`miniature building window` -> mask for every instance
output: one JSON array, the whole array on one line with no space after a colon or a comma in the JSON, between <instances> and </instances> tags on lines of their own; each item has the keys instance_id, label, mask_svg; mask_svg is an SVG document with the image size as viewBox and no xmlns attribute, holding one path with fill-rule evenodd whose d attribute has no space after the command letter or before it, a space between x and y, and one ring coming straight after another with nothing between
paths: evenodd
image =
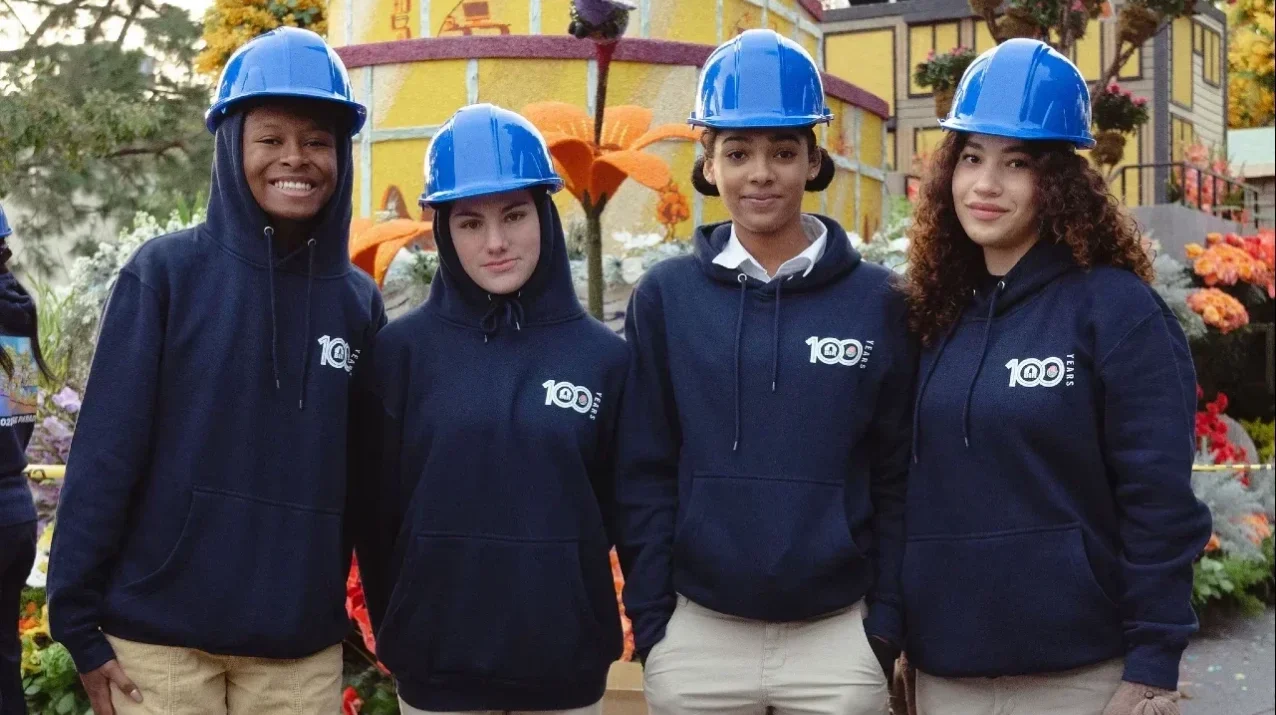
<instances>
[{"instance_id":1,"label":"miniature building window","mask_svg":"<svg viewBox=\"0 0 1276 715\"><path fill-rule=\"evenodd\" d=\"M920 162L933 155L944 138L944 130L938 127L930 128L918 128L914 130L912 173L920 174L923 167Z\"/></svg>"},{"instance_id":2,"label":"miniature building window","mask_svg":"<svg viewBox=\"0 0 1276 715\"><path fill-rule=\"evenodd\" d=\"M959 45L958 22L947 22L927 25L913 25L909 27L908 67L909 83L909 97L931 96L930 88L918 86L913 75L918 65L925 62L930 52L943 53L950 51Z\"/></svg>"},{"instance_id":3,"label":"miniature building window","mask_svg":"<svg viewBox=\"0 0 1276 715\"><path fill-rule=\"evenodd\" d=\"M1174 103L1190 109L1193 103L1193 69L1192 30L1194 23L1190 18L1178 18L1173 21L1171 32L1171 97Z\"/></svg>"},{"instance_id":4,"label":"miniature building window","mask_svg":"<svg viewBox=\"0 0 1276 715\"><path fill-rule=\"evenodd\" d=\"M996 46L996 42L988 28L987 24L982 18L975 18L974 22L975 30L975 49L977 53L981 53Z\"/></svg>"},{"instance_id":5,"label":"miniature building window","mask_svg":"<svg viewBox=\"0 0 1276 715\"><path fill-rule=\"evenodd\" d=\"M1134 51L1120 69L1118 73L1118 80L1142 79L1142 65L1143 57L1142 53L1143 47L1139 46ZM1105 23L1101 25L1101 35L1106 48L1106 37L1109 32L1115 32L1115 27ZM1108 57L1105 49L1103 53L1102 65L1105 69L1117 57ZM1115 51L1120 52L1124 48L1124 44L1117 41Z\"/></svg>"},{"instance_id":6,"label":"miniature building window","mask_svg":"<svg viewBox=\"0 0 1276 715\"><path fill-rule=\"evenodd\" d=\"M1085 79L1091 81L1096 81L1101 77L1102 71L1101 65L1102 61L1101 52L1102 40L1099 20L1090 20L1089 24L1083 37L1075 41L1069 51L1069 57L1082 73Z\"/></svg>"},{"instance_id":7,"label":"miniature building window","mask_svg":"<svg viewBox=\"0 0 1276 715\"><path fill-rule=\"evenodd\" d=\"M1177 117L1171 117L1171 160L1176 162L1184 160L1185 152L1187 148L1195 142L1194 126L1189 122Z\"/></svg>"},{"instance_id":8,"label":"miniature building window","mask_svg":"<svg viewBox=\"0 0 1276 715\"><path fill-rule=\"evenodd\" d=\"M1205 82L1216 87L1221 84L1221 34L1200 24L1196 23L1193 27L1193 51L1202 57L1202 71Z\"/></svg>"},{"instance_id":9,"label":"miniature building window","mask_svg":"<svg viewBox=\"0 0 1276 715\"><path fill-rule=\"evenodd\" d=\"M896 97L895 32L893 28L885 28L826 35L824 39L825 71L835 76L854 81L858 86L887 101L889 113L894 114Z\"/></svg>"}]
</instances>

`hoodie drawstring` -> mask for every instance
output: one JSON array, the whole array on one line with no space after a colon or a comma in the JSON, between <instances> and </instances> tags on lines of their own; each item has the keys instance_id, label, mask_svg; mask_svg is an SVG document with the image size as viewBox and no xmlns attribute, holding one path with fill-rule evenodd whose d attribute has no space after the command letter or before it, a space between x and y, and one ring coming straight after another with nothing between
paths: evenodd
<instances>
[{"instance_id":1,"label":"hoodie drawstring","mask_svg":"<svg viewBox=\"0 0 1276 715\"><path fill-rule=\"evenodd\" d=\"M308 256L308 263L305 318L305 329L303 345L301 380L299 391L299 411L304 411L304 404L306 392L306 386L308 375L310 342L312 337L311 333L313 272L314 268L316 241L313 237L307 240Z\"/></svg>"},{"instance_id":2,"label":"hoodie drawstring","mask_svg":"<svg viewBox=\"0 0 1276 715\"><path fill-rule=\"evenodd\" d=\"M916 393L913 415L912 448L913 462L917 463L919 459L920 435L920 419L922 398L930 380L937 368L947 346L960 321L959 317L948 329L937 348L935 357L931 364L924 374L918 386Z\"/></svg>"},{"instance_id":3,"label":"hoodie drawstring","mask_svg":"<svg viewBox=\"0 0 1276 715\"><path fill-rule=\"evenodd\" d=\"M969 449L970 443L969 414L977 380L980 374L986 355L992 329L992 323L996 307L997 296L1005 287L1005 281L999 281L990 296L988 313L984 336L979 359L974 374L971 379L963 409L963 434L965 446Z\"/></svg>"},{"instance_id":4,"label":"hoodie drawstring","mask_svg":"<svg viewBox=\"0 0 1276 715\"><path fill-rule=\"evenodd\" d=\"M735 340L735 361L734 384L735 408L735 433L733 445L733 452L738 450L741 428L741 403L740 399L741 359L741 339L745 305L745 301L747 293L747 276L743 273L739 273L736 277L741 289Z\"/></svg>"},{"instance_id":5,"label":"hoodie drawstring","mask_svg":"<svg viewBox=\"0 0 1276 715\"><path fill-rule=\"evenodd\" d=\"M521 295L521 291L513 297L496 296L488 295L488 299L491 305L480 321L480 326L484 334L484 343L488 342L490 337L496 333L502 323L513 328L517 331L521 330L521 324L525 319L524 309L519 299Z\"/></svg>"},{"instance_id":6,"label":"hoodie drawstring","mask_svg":"<svg viewBox=\"0 0 1276 715\"><path fill-rule=\"evenodd\" d=\"M779 335L780 313L781 289L783 283L783 279L776 281L775 309L774 313L773 334L773 370L771 386L772 393L776 392L778 377L778 355Z\"/></svg>"},{"instance_id":7,"label":"hoodie drawstring","mask_svg":"<svg viewBox=\"0 0 1276 715\"><path fill-rule=\"evenodd\" d=\"M273 227L267 226L263 231L266 247L268 274L268 282L271 328L271 352L272 368L276 391L280 390L280 381L278 364L277 347L278 342L276 305L274 279L274 247L273 243L274 231Z\"/></svg>"}]
</instances>

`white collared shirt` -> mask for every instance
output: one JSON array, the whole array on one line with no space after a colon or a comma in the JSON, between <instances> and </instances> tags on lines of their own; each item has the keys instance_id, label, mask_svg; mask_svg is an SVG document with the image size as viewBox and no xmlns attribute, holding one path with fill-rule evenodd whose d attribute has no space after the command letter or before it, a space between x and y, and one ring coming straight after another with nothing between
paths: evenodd
<instances>
[{"instance_id":1,"label":"white collared shirt","mask_svg":"<svg viewBox=\"0 0 1276 715\"><path fill-rule=\"evenodd\" d=\"M777 270L775 275L771 276L740 242L733 224L729 240L724 248L713 261L714 264L742 272L748 276L765 283L778 279L800 274L804 277L810 273L824 252L828 234L827 227L818 219L808 214L801 214L802 227L811 245L796 256L785 261Z\"/></svg>"}]
</instances>

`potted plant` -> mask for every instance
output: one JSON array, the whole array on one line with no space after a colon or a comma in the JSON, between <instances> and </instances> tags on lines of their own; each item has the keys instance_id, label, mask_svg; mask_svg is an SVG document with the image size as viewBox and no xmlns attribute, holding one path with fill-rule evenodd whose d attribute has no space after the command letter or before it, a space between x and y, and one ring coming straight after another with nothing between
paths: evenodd
<instances>
[{"instance_id":1,"label":"potted plant","mask_svg":"<svg viewBox=\"0 0 1276 715\"><path fill-rule=\"evenodd\" d=\"M1121 89L1118 84L1112 83L1096 96L1093 105L1093 119L1097 129L1096 144L1090 155L1098 166L1114 166L1123 158L1127 134L1134 131L1148 120L1149 116L1146 97L1134 97L1130 91Z\"/></svg>"},{"instance_id":2,"label":"potted plant","mask_svg":"<svg viewBox=\"0 0 1276 715\"><path fill-rule=\"evenodd\" d=\"M953 100L956 87L965 71L977 56L973 49L959 46L946 53L937 55L933 50L928 54L926 61L917 65L914 77L918 85L932 89L934 98L936 115L941 118L947 116Z\"/></svg>"}]
</instances>

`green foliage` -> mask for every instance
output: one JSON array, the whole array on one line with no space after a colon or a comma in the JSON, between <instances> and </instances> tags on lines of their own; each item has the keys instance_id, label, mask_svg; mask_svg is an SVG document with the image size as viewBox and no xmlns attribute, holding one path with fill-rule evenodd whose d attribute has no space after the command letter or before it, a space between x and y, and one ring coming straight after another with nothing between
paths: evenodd
<instances>
[{"instance_id":1,"label":"green foliage","mask_svg":"<svg viewBox=\"0 0 1276 715\"><path fill-rule=\"evenodd\" d=\"M918 85L936 90L946 90L955 88L964 72L977 56L973 49L959 46L944 54L935 54L932 50L926 61L917 65L914 77Z\"/></svg>"},{"instance_id":2,"label":"green foliage","mask_svg":"<svg viewBox=\"0 0 1276 715\"><path fill-rule=\"evenodd\" d=\"M1098 129L1128 133L1133 132L1148 121L1149 115L1146 97L1134 97L1130 91L1122 89L1114 82L1097 94L1093 102L1093 120Z\"/></svg>"},{"instance_id":3,"label":"green foliage","mask_svg":"<svg viewBox=\"0 0 1276 715\"><path fill-rule=\"evenodd\" d=\"M392 680L375 667L369 667L361 673L347 681L347 685L354 688L358 694L362 704L359 711L361 715L399 715L400 711L395 688Z\"/></svg>"},{"instance_id":4,"label":"green foliage","mask_svg":"<svg viewBox=\"0 0 1276 715\"><path fill-rule=\"evenodd\" d=\"M130 218L138 210L167 213L174 204L198 202L206 187L213 145L201 122L209 97L208 83L191 71L200 29L185 10L172 5L128 0L8 0L0 5L0 24L18 29L19 48L0 53L0 198L20 210L14 236L24 250L18 253L28 273L47 274L57 266L47 247L48 239L68 235L83 238L113 221Z\"/></svg>"},{"instance_id":5,"label":"green foliage","mask_svg":"<svg viewBox=\"0 0 1276 715\"><path fill-rule=\"evenodd\" d=\"M1213 606L1232 606L1249 613L1261 613L1273 598L1273 565L1276 561L1273 557L1273 539L1269 536L1262 545L1262 558L1248 558L1227 554L1203 556L1194 566L1194 575L1192 603L1198 612Z\"/></svg>"},{"instance_id":6,"label":"green foliage","mask_svg":"<svg viewBox=\"0 0 1276 715\"><path fill-rule=\"evenodd\" d=\"M1276 451L1276 422L1269 420L1249 420L1242 423L1257 447L1258 459L1260 463L1268 464L1272 462Z\"/></svg>"}]
</instances>

